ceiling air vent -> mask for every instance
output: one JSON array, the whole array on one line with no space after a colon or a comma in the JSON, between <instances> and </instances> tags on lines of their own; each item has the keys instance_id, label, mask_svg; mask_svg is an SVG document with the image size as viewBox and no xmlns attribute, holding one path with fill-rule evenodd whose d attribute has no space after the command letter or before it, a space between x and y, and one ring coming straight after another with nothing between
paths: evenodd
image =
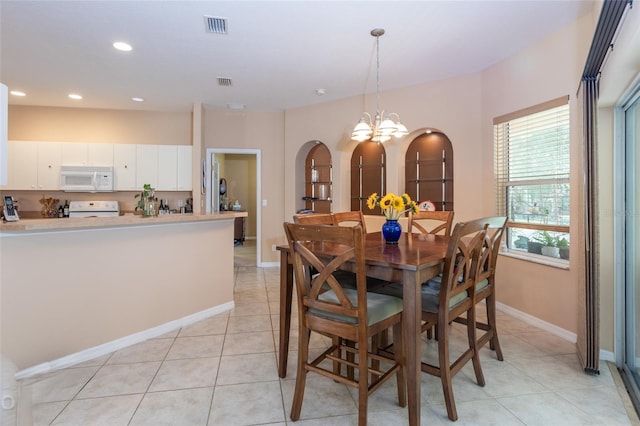
<instances>
[{"instance_id":1,"label":"ceiling air vent","mask_svg":"<svg viewBox=\"0 0 640 426\"><path fill-rule=\"evenodd\" d=\"M207 32L217 34L228 34L228 25L227 18L208 16L204 16L205 20L205 28Z\"/></svg>"},{"instance_id":2,"label":"ceiling air vent","mask_svg":"<svg viewBox=\"0 0 640 426\"><path fill-rule=\"evenodd\" d=\"M232 85L232 79L230 78L221 77L217 77L217 82L219 86L227 87L231 87Z\"/></svg>"}]
</instances>

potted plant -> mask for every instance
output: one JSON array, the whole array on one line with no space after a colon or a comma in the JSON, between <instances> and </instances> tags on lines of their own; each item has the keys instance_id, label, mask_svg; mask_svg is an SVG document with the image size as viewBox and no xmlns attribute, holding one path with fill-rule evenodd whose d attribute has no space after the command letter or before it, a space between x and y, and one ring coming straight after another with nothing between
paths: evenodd
<instances>
[{"instance_id":1,"label":"potted plant","mask_svg":"<svg viewBox=\"0 0 640 426\"><path fill-rule=\"evenodd\" d=\"M139 198L134 209L134 213L140 211L143 217L155 216L155 206L154 199L155 191L150 184L144 184L142 192L134 195L134 198Z\"/></svg>"},{"instance_id":2,"label":"potted plant","mask_svg":"<svg viewBox=\"0 0 640 426\"><path fill-rule=\"evenodd\" d=\"M559 249L559 255L561 259L563 259L568 260L570 251L569 247L569 243L567 239L563 237L557 240L557 246Z\"/></svg>"},{"instance_id":3,"label":"potted plant","mask_svg":"<svg viewBox=\"0 0 640 426\"><path fill-rule=\"evenodd\" d=\"M552 236L549 232L545 231L541 231L533 235L533 240L541 245L541 254L546 256L558 258L559 257L558 238L557 236Z\"/></svg>"}]
</instances>

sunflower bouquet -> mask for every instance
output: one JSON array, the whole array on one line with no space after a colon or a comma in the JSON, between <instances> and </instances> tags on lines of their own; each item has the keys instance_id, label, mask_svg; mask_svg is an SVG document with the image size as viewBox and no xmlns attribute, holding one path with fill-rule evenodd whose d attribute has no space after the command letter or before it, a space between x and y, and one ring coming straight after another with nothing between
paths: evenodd
<instances>
[{"instance_id":1,"label":"sunflower bouquet","mask_svg":"<svg viewBox=\"0 0 640 426\"><path fill-rule=\"evenodd\" d=\"M409 211L416 213L418 212L418 206L406 193L401 196L399 196L393 193L388 193L384 196L380 196L376 193L372 193L367 200L367 205L369 209L373 209L376 207L380 207L387 220L398 220L405 213Z\"/></svg>"}]
</instances>

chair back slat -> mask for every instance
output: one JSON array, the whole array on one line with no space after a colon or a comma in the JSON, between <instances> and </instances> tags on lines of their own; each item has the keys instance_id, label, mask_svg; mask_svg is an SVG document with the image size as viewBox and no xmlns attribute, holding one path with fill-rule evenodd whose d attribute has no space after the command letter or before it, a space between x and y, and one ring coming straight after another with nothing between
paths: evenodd
<instances>
[{"instance_id":1,"label":"chair back slat","mask_svg":"<svg viewBox=\"0 0 640 426\"><path fill-rule=\"evenodd\" d=\"M413 232L414 228L424 234L437 234L450 235L453 221L454 213L453 211L422 211L414 213L410 212L408 219L408 232Z\"/></svg>"}]
</instances>

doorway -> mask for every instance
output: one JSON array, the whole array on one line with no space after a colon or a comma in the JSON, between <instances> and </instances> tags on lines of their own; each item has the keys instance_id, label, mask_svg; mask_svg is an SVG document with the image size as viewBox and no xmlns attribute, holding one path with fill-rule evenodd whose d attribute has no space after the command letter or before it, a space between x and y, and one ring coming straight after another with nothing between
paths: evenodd
<instances>
[{"instance_id":1,"label":"doorway","mask_svg":"<svg viewBox=\"0 0 640 426\"><path fill-rule=\"evenodd\" d=\"M253 265L261 266L261 211L260 207L261 193L261 151L254 149L236 149L208 148L206 152L205 176L206 184L206 213L214 213L220 211L222 203L228 208L237 202L248 215L244 223L245 244L236 247L238 254L238 259L243 266L252 263L248 259L253 258ZM219 181L224 178L226 182L226 192L221 199L220 195Z\"/></svg>"}]
</instances>

